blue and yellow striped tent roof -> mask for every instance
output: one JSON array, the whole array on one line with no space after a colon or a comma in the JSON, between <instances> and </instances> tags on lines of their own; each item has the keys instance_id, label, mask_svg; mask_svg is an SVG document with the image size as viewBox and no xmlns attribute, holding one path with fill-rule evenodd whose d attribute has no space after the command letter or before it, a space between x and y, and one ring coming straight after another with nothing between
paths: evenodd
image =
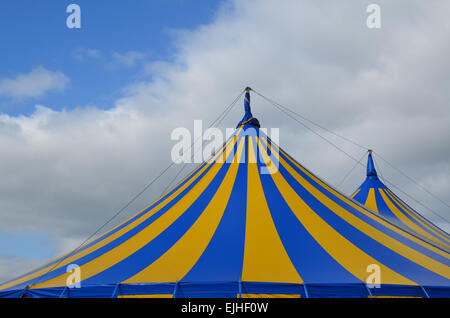
<instances>
[{"instance_id":1,"label":"blue and yellow striped tent roof","mask_svg":"<svg viewBox=\"0 0 450 318\"><path fill-rule=\"evenodd\" d=\"M352 194L352 198L363 204L368 208L385 218L393 222L401 227L446 250L450 250L450 236L444 231L428 220L412 208L392 191L380 180L376 171L371 151L368 153L367 171L367 175L366 179L356 191Z\"/></svg>"},{"instance_id":2,"label":"blue and yellow striped tent roof","mask_svg":"<svg viewBox=\"0 0 450 318\"><path fill-rule=\"evenodd\" d=\"M159 199L121 224L73 252L21 276L0 285L0 296L9 297L286 297L361 297L384 296L437 297L450 296L450 282L449 255L446 250L386 220L332 187L312 173L277 145L259 129L259 122L250 115L250 94L246 92L246 115L232 136L223 147ZM78 264L81 275L81 288L68 288L66 284L69 274L66 267L71 264ZM380 275L379 288L371 288L371 276L378 267Z\"/></svg>"}]
</instances>

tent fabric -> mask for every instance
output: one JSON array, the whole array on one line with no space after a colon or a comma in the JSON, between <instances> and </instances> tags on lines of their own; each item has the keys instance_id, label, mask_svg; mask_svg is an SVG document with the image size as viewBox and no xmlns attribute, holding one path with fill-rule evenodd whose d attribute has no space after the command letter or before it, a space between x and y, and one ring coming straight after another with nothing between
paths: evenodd
<instances>
[{"instance_id":1,"label":"tent fabric","mask_svg":"<svg viewBox=\"0 0 450 318\"><path fill-rule=\"evenodd\" d=\"M260 128L260 124L258 120L259 119L254 118L251 111L250 102L250 88L247 87L246 90L244 98L244 109L245 113L243 117L239 123L237 124L236 129L237 129L246 124L252 125L256 127Z\"/></svg>"},{"instance_id":2,"label":"tent fabric","mask_svg":"<svg viewBox=\"0 0 450 318\"><path fill-rule=\"evenodd\" d=\"M373 159L372 154L369 152L367 166L367 178L356 191L352 194L352 198L378 214L408 231L447 251L450 251L450 235L435 225L417 212L401 199L392 191L378 178Z\"/></svg>"},{"instance_id":3,"label":"tent fabric","mask_svg":"<svg viewBox=\"0 0 450 318\"><path fill-rule=\"evenodd\" d=\"M330 186L290 156L256 126L247 123L240 126L222 148L156 201L121 224L69 254L0 285L0 297L304 297L364 297L387 296L450 297L450 264L448 251L392 223ZM79 289L66 286L71 274L67 267L72 264L79 266L81 280ZM379 280L373 279L373 273L379 273Z\"/></svg>"}]
</instances>

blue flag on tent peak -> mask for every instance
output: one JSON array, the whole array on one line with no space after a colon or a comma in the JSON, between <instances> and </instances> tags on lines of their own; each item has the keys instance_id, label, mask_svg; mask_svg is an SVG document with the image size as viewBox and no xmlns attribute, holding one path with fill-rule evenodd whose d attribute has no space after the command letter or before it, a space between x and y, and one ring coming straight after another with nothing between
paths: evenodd
<instances>
[{"instance_id":1,"label":"blue flag on tent peak","mask_svg":"<svg viewBox=\"0 0 450 318\"><path fill-rule=\"evenodd\" d=\"M245 113L243 117L239 123L237 124L236 128L241 128L239 127L243 126L245 130L246 126L247 125L252 125L256 127L260 128L260 124L258 120L259 119L254 118L251 111L250 102L250 90L251 90L248 86L245 90L244 101L244 109Z\"/></svg>"}]
</instances>

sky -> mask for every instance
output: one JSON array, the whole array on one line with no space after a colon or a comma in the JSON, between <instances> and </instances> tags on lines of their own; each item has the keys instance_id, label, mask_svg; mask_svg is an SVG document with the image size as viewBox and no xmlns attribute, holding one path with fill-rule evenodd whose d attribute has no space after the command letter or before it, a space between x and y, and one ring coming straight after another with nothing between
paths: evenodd
<instances>
[{"instance_id":1,"label":"sky","mask_svg":"<svg viewBox=\"0 0 450 318\"><path fill-rule=\"evenodd\" d=\"M178 127L193 129L194 120L202 119L207 127L245 87L249 86L325 127L371 148L445 202L450 202L450 78L450 37L450 4L447 0L425 1L297 1L251 0L193 1L171 0L149 1L3 1L0 19L0 151L0 282L9 279L74 248L98 228L171 162L171 132ZM263 126L280 128L280 145L304 165L331 184L350 195L365 179L364 167L358 166L346 155L287 117L261 98L252 94L252 110ZM379 172L402 190L448 220L450 209L375 156ZM114 226L156 199L179 171L180 166L175 166L109 225ZM324 131L319 132L353 157L365 159L365 151ZM81 7L81 29L67 29L66 6L75 2ZM392 190L437 225L449 231L449 224L405 195ZM368 29L366 6L378 3L381 9L381 29ZM222 123L220 128L234 127L244 114L241 100ZM179 177L193 169L190 165Z\"/></svg>"},{"instance_id":2,"label":"sky","mask_svg":"<svg viewBox=\"0 0 450 318\"><path fill-rule=\"evenodd\" d=\"M52 109L60 110L93 105L100 108L111 108L115 99L119 97L121 89L127 83L151 77L150 73L141 69L143 61L172 61L175 53L170 34L178 30L195 28L212 20L219 5L220 1L152 0L118 1L96 0L65 1L43 0L3 1L0 16L0 35L6 49L0 53L0 74L3 79L16 78L21 75L30 75L30 81L47 76L47 81L36 86L27 94L9 94L0 88L0 111L13 115L23 114L30 115L34 110L34 105L30 100L50 104ZM66 28L66 20L69 15L66 11L67 6L72 3L80 5L82 26L79 30Z\"/></svg>"}]
</instances>

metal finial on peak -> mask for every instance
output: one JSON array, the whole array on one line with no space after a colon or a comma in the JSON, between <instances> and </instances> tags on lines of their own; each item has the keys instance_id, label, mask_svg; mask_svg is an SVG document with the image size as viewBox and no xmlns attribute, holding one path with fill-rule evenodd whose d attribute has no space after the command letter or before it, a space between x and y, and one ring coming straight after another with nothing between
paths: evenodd
<instances>
[{"instance_id":1,"label":"metal finial on peak","mask_svg":"<svg viewBox=\"0 0 450 318\"><path fill-rule=\"evenodd\" d=\"M368 159L367 166L367 175L368 177L372 176L376 177L377 175L377 174L373 160L372 155L372 150L369 149Z\"/></svg>"},{"instance_id":2,"label":"metal finial on peak","mask_svg":"<svg viewBox=\"0 0 450 318\"><path fill-rule=\"evenodd\" d=\"M250 91L253 90L249 87L246 87L245 90L244 103L244 107L245 113L242 119L238 124L236 128L242 127L248 124L248 125L252 125L256 127L260 128L260 125L258 119L254 118L251 112L250 103Z\"/></svg>"}]
</instances>

